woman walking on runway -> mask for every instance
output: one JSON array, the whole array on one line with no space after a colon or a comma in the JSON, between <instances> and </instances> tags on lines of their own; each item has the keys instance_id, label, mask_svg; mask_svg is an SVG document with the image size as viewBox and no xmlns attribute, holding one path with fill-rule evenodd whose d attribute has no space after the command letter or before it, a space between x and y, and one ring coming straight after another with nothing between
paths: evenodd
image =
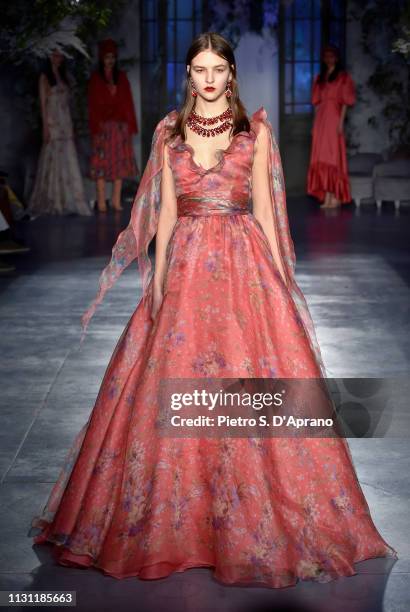
<instances>
[{"instance_id":1,"label":"woman walking on runway","mask_svg":"<svg viewBox=\"0 0 410 612\"><path fill-rule=\"evenodd\" d=\"M240 99L234 54L226 39L215 33L204 33L193 41L186 56L186 95L181 110L168 113L156 126L150 156L134 202L129 226L119 235L110 263L101 276L99 295L83 319L86 325L97 305L125 267L138 257L143 283L143 295L114 352L88 423L77 437L42 515L32 522L36 543L51 541L61 565L94 566L115 577L159 578L194 567L210 567L221 582L284 587L306 578L323 582L355 573L355 561L396 554L376 530L353 466L347 443L343 438L291 438L175 436L161 437L160 382L172 379L248 378L321 378L325 373L307 304L294 278L295 256L289 230L279 150L263 106L248 117ZM152 272L147 247L156 233L156 267Z\"/></svg>"}]
</instances>

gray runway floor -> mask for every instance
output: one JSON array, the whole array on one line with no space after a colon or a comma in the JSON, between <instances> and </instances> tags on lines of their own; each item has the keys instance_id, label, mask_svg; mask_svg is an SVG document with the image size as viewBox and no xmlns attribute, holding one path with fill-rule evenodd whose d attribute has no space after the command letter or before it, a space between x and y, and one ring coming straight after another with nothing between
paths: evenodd
<instances>
[{"instance_id":1,"label":"gray runway floor","mask_svg":"<svg viewBox=\"0 0 410 612\"><path fill-rule=\"evenodd\" d=\"M208 569L194 569L153 582L131 578L120 581L92 569L84 570L56 566L48 546L33 548L27 533L31 517L42 509L73 438L87 420L115 343L138 301L139 292L134 265L129 268L94 317L84 344L80 347L80 317L96 292L98 275L107 260L114 239L127 219L129 208L119 217L110 212L105 218L43 218L18 226L19 235L33 248L29 254L10 257L17 267L16 274L0 277L0 374L1 378L0 411L0 590L77 590L77 611L94 610L177 611L182 612L282 610L372 612L409 610L410 592L410 439L349 439L356 468L376 525L387 542L399 551L399 561L377 559L356 564L358 575L326 584L301 583L289 589L229 587L217 583ZM337 377L399 377L404 382L410 371L409 310L410 255L408 250L410 219L410 209L403 209L397 216L388 204L379 216L371 205L358 212L352 207L326 214L306 199L291 199L288 204L297 256L297 280L309 303L329 375Z\"/></svg>"}]
</instances>

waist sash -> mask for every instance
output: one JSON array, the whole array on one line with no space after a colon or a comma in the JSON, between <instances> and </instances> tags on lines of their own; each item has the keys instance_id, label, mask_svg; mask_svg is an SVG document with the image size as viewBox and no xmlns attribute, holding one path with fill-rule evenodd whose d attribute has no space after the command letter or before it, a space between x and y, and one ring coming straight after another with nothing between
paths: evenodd
<instances>
[{"instance_id":1,"label":"waist sash","mask_svg":"<svg viewBox=\"0 0 410 612\"><path fill-rule=\"evenodd\" d=\"M223 215L246 214L250 214L248 202L236 202L218 197L196 196L183 195L178 197L177 202L177 213L178 217L185 216L200 216Z\"/></svg>"}]
</instances>

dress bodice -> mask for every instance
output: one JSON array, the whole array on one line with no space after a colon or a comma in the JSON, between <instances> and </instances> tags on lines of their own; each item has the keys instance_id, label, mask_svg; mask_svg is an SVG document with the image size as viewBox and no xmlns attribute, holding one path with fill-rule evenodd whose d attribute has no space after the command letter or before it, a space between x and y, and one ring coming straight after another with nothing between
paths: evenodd
<instances>
[{"instance_id":1,"label":"dress bodice","mask_svg":"<svg viewBox=\"0 0 410 612\"><path fill-rule=\"evenodd\" d=\"M354 83L349 73L344 71L339 74L335 80L321 84L319 81L319 75L317 75L314 81L312 91L312 105L319 105L323 109L327 108L330 106L340 110L343 105L352 105L355 101L355 88Z\"/></svg>"},{"instance_id":2,"label":"dress bodice","mask_svg":"<svg viewBox=\"0 0 410 612\"><path fill-rule=\"evenodd\" d=\"M254 123L257 112L250 119L251 127L250 132L242 131L234 135L229 146L225 149L218 149L218 161L208 170L196 162L194 149L179 136L169 143L169 161L174 177L177 200L178 216L186 216L218 214L248 214L251 195L251 186L252 167L256 134Z\"/></svg>"}]
</instances>

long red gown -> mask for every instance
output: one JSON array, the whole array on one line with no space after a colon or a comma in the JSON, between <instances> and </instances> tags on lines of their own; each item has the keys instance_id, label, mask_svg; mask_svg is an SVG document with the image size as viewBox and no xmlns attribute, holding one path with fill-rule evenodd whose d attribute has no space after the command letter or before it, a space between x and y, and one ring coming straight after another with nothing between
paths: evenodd
<instances>
[{"instance_id":1,"label":"long red gown","mask_svg":"<svg viewBox=\"0 0 410 612\"><path fill-rule=\"evenodd\" d=\"M307 178L307 193L315 197L320 201L324 201L326 192L333 193L342 204L351 202L351 196L346 153L346 145L344 133L338 133L338 126L343 105L353 105L355 101L355 90L354 83L350 75L343 71L332 82L318 83L319 74L315 79L312 90L312 104L317 107L313 126L310 162Z\"/></svg>"},{"instance_id":2,"label":"long red gown","mask_svg":"<svg viewBox=\"0 0 410 612\"><path fill-rule=\"evenodd\" d=\"M300 578L324 582L356 573L353 563L367 558L397 555L376 530L359 483L346 440L338 438L160 438L156 426L160 379L213 377L304 378L321 376L319 363L292 296L273 261L266 236L249 209L254 146L258 130L268 121L263 107L251 116L251 131L238 133L213 167L207 170L195 161L193 149L178 136L169 146L169 160L175 180L178 216L167 250L167 271L163 302L154 324L150 318L149 301L141 300L121 337L106 372L91 417L77 437L42 515L33 519L30 534L36 543L51 541L60 565L93 566L116 578L135 576L152 579L200 566L212 567L216 578L225 583L252 583L276 588L295 584ZM272 175L279 186L280 167L278 161Z\"/></svg>"}]
</instances>

